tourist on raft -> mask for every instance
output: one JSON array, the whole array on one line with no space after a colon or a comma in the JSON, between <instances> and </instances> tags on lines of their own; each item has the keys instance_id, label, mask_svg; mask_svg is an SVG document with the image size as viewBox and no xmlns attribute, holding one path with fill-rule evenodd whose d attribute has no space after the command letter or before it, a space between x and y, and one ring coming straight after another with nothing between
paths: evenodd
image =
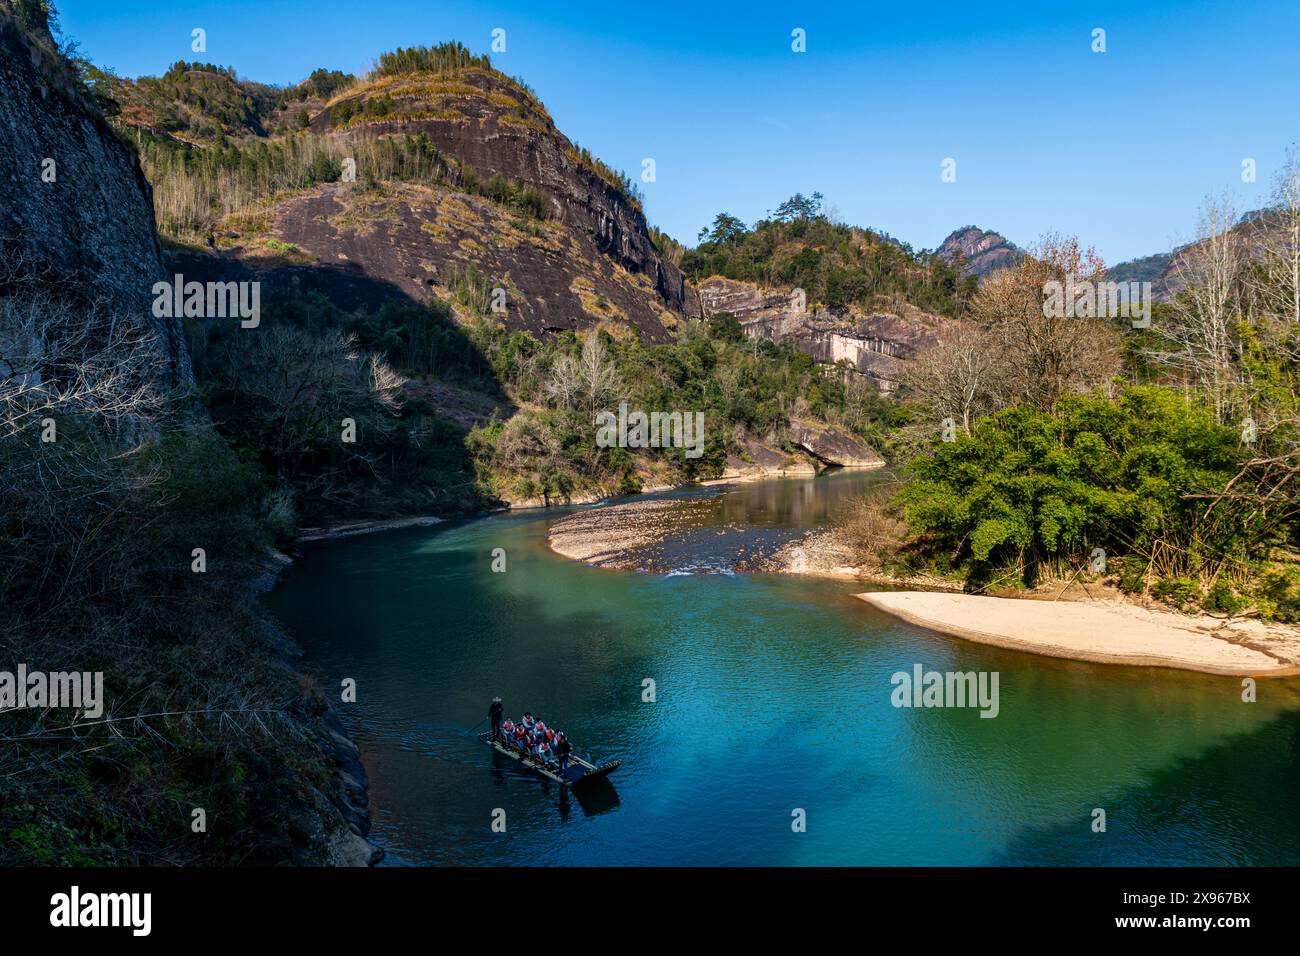
<instances>
[{"instance_id":1,"label":"tourist on raft","mask_svg":"<svg viewBox=\"0 0 1300 956\"><path fill-rule=\"evenodd\" d=\"M507 719L501 726L501 739L526 756L532 757L551 769L557 765L562 773L567 767L573 749L563 733L547 726L527 711L518 723Z\"/></svg>"}]
</instances>

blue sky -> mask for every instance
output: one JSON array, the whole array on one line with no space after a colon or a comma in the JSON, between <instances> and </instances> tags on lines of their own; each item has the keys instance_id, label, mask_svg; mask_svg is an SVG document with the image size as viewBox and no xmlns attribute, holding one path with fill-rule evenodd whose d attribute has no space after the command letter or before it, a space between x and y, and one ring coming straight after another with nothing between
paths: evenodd
<instances>
[{"instance_id":1,"label":"blue sky","mask_svg":"<svg viewBox=\"0 0 1300 956\"><path fill-rule=\"evenodd\" d=\"M492 55L495 66L525 79L539 94L564 132L611 164L639 177L644 157L655 159L657 180L643 185L650 221L687 243L722 209L752 223L794 192L819 190L843 220L883 230L915 246L933 248L954 228L968 224L995 229L1023 246L1047 231L1077 234L1111 262L1160 251L1190 237L1205 194L1227 190L1241 211L1264 205L1286 146L1300 138L1299 3L1275 2L898 3L847 4L672 2L441 3L430 0L224 0L220 2L57 0L63 29L95 62L125 75L158 74L177 59L207 59L262 82L292 84L318 66L362 72L386 49L458 39L476 51L489 51L493 28L506 29L507 52ZM207 54L190 52L192 28L207 30ZM1256 160L1258 182L1241 183L1241 162ZM807 53L791 52L792 29L806 30ZM957 182L941 183L941 162L956 159ZM1092 30L1106 29L1106 53L1092 53Z\"/></svg>"}]
</instances>

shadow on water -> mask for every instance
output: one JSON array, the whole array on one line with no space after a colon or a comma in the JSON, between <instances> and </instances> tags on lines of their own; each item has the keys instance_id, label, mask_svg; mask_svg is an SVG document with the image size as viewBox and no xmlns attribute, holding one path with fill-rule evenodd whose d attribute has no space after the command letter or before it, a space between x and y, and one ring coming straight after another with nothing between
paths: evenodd
<instances>
[{"instance_id":1,"label":"shadow on water","mask_svg":"<svg viewBox=\"0 0 1300 956\"><path fill-rule=\"evenodd\" d=\"M612 782L605 777L584 785L572 791L573 795L586 817L592 817L615 810L620 804L619 796ZM565 790L561 795L562 808L567 801L569 791Z\"/></svg>"},{"instance_id":2,"label":"shadow on water","mask_svg":"<svg viewBox=\"0 0 1300 956\"><path fill-rule=\"evenodd\" d=\"M267 601L303 641L307 666L326 688L352 676L360 693L340 714L356 738L370 776L374 829L392 864L718 865L1295 863L1300 861L1300 810L1290 798L1300 781L1300 682L1262 682L1259 704L1243 704L1233 679L1032 657L919 630L862 605L845 583L771 575L654 575L596 569L562 559L547 548L547 515L501 515L310 548ZM592 762L623 761L616 778L571 795L466 735L498 693L514 719L526 708L565 731ZM998 719L983 719L975 708L902 708L892 705L893 675L919 664L930 670L1000 674ZM775 522L800 521L802 484L738 491ZM790 826L792 808L804 808L814 825L795 837ZM1100 805L1109 815L1107 834L1091 833L1091 810ZM509 554L508 573L490 570L495 547ZM509 815L508 832L490 829L497 809ZM646 678L655 682L657 698L643 698Z\"/></svg>"},{"instance_id":3,"label":"shadow on water","mask_svg":"<svg viewBox=\"0 0 1300 956\"><path fill-rule=\"evenodd\" d=\"M1013 838L1002 853L994 855L990 863L1002 865L1163 866L1195 864L1206 865L1294 866L1300 863L1300 804L1293 797L1300 789L1300 711L1289 711L1252 732L1233 737L1194 757L1178 758L1173 764L1150 773L1144 783L1098 794L1097 801L1079 805L1075 822L1027 829ZM1093 812L1098 807L1106 811L1106 832L1092 832Z\"/></svg>"}]
</instances>

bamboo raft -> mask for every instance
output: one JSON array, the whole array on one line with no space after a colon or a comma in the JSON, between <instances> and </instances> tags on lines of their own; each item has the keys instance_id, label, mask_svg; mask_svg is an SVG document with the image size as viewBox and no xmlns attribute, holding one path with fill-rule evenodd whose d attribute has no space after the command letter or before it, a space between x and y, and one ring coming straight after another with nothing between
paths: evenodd
<instances>
[{"instance_id":1,"label":"bamboo raft","mask_svg":"<svg viewBox=\"0 0 1300 956\"><path fill-rule=\"evenodd\" d=\"M498 739L493 739L491 732L478 733L478 739L502 753L563 787L572 788L606 777L620 766L621 761L615 760L598 766L574 754L570 754L568 766L562 776L557 769L550 769L537 760L507 745Z\"/></svg>"}]
</instances>

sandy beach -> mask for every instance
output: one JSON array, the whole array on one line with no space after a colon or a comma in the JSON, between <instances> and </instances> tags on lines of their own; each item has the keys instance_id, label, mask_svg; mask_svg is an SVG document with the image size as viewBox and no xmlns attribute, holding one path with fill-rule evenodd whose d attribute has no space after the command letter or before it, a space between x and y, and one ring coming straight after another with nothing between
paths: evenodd
<instances>
[{"instance_id":1,"label":"sandy beach","mask_svg":"<svg viewBox=\"0 0 1300 956\"><path fill-rule=\"evenodd\" d=\"M905 621L934 631L1000 647L1044 655L1099 663L1176 668L1223 675L1268 677L1300 675L1300 630L1251 620L1228 621L1207 616L1198 617L1115 602L1048 601L998 598L939 592L902 591L866 593L855 595L870 605Z\"/></svg>"}]
</instances>

